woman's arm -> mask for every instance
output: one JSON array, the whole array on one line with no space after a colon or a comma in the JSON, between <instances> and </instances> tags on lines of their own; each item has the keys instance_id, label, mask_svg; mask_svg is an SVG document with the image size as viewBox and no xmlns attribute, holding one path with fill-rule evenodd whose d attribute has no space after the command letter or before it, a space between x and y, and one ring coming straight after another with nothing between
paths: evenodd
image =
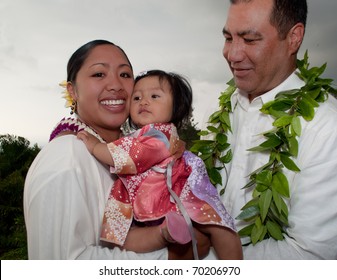
<instances>
[{"instance_id":1,"label":"woman's arm","mask_svg":"<svg viewBox=\"0 0 337 280\"><path fill-rule=\"evenodd\" d=\"M124 244L123 249L144 253L145 252L149 252L161 249L167 246L167 242L161 234L160 226L153 226L149 227L131 227L130 231L129 231Z\"/></svg>"}]
</instances>

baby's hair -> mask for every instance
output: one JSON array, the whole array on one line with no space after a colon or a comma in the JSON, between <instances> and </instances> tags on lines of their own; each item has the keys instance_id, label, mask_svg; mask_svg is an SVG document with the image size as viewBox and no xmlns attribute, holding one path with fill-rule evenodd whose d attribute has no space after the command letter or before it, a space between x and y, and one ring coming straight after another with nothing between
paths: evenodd
<instances>
[{"instance_id":1,"label":"baby's hair","mask_svg":"<svg viewBox=\"0 0 337 280\"><path fill-rule=\"evenodd\" d=\"M184 124L188 123L192 113L192 88L186 78L176 73L171 72L167 72L160 70L151 70L142 72L135 78L135 84L142 79L148 77L152 77L154 76L159 78L159 82L161 83L164 81L168 82L172 93L173 99L173 109L171 122L178 128L181 128Z\"/></svg>"}]
</instances>

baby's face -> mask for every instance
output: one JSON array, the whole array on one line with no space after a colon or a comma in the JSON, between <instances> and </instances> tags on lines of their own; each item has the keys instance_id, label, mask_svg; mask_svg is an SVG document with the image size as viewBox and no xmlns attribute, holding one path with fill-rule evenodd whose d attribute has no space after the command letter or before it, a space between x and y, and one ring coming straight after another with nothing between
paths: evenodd
<instances>
[{"instance_id":1,"label":"baby's face","mask_svg":"<svg viewBox=\"0 0 337 280\"><path fill-rule=\"evenodd\" d=\"M149 124L154 123L161 123L170 122L172 118L173 104L173 96L169 84L165 81L160 82L158 77L154 76L150 76L143 78L136 83L134 89L131 99L130 108L130 116L134 124L135 124L139 127Z\"/></svg>"}]
</instances>

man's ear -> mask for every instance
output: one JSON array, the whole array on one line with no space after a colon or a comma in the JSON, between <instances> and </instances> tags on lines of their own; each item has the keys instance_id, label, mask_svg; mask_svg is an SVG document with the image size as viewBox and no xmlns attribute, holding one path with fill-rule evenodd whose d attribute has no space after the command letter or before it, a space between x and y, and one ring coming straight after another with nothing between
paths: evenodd
<instances>
[{"instance_id":1,"label":"man's ear","mask_svg":"<svg viewBox=\"0 0 337 280\"><path fill-rule=\"evenodd\" d=\"M304 37L305 29L303 23L297 23L292 27L288 33L287 40L288 38L289 46L289 50L291 55L296 54L298 51L302 43Z\"/></svg>"}]
</instances>

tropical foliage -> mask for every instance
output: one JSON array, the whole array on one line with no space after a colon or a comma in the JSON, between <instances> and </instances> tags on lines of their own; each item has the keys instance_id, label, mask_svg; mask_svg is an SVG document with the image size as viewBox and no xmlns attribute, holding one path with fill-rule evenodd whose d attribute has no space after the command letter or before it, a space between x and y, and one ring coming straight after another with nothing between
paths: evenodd
<instances>
[{"instance_id":1,"label":"tropical foliage","mask_svg":"<svg viewBox=\"0 0 337 280\"><path fill-rule=\"evenodd\" d=\"M0 259L27 259L26 233L23 212L23 194L24 182L28 169L36 155L40 150L37 145L30 147L30 142L24 138L10 135L0 135L0 218Z\"/></svg>"}]
</instances>

